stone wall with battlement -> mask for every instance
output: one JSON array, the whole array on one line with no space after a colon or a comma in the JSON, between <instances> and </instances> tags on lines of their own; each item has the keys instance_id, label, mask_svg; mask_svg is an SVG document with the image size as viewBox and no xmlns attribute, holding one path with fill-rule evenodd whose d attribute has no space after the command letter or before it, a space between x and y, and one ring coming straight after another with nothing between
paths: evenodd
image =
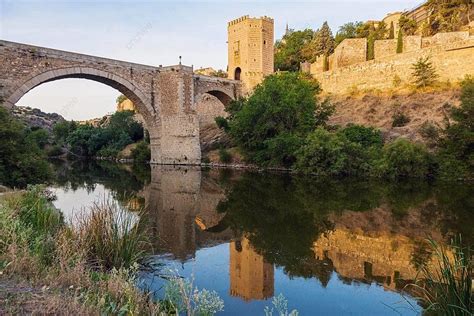
<instances>
[{"instance_id":1,"label":"stone wall with battlement","mask_svg":"<svg viewBox=\"0 0 474 316\"><path fill-rule=\"evenodd\" d=\"M344 40L336 49L334 54L329 57L329 71L324 71L323 58L318 58L314 64L304 66L320 82L325 93L344 94L355 88L361 90L388 89L394 87L394 78L401 80L398 84L408 84L412 82L412 65L421 57L429 57L437 71L440 81L456 82L468 75L474 74L474 37L467 32L453 32L451 33L439 33L432 37L408 36L404 38L403 53L396 53L397 40L387 40L375 41L375 56L374 60L367 61L366 39L356 39Z\"/></svg>"}]
</instances>

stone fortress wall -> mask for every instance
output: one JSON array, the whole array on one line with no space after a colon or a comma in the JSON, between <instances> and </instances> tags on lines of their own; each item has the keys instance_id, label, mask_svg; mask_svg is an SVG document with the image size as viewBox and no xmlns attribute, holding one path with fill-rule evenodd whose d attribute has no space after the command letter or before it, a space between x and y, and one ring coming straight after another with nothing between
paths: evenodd
<instances>
[{"instance_id":1,"label":"stone fortress wall","mask_svg":"<svg viewBox=\"0 0 474 316\"><path fill-rule=\"evenodd\" d=\"M403 43L403 52L396 54L397 40L383 40L375 41L375 56L374 60L367 61L367 39L346 39L337 47L334 53L328 58L329 70L324 71L324 58L319 58L312 64L302 64L302 71L308 72L321 83L323 89L326 93L343 94L355 88L362 90L389 89L394 87L394 81L398 81L398 85L408 84L412 82L412 65L421 57L429 57L437 71L440 81L456 82L467 75L474 74L474 36L467 31L461 32L439 33L431 37L411 36L405 37Z\"/></svg>"}]
</instances>

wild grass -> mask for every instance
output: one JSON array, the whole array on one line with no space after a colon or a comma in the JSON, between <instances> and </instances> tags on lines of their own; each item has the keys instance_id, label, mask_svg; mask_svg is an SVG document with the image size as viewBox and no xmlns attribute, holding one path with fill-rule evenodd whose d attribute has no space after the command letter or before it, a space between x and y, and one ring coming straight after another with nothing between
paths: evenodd
<instances>
[{"instance_id":1,"label":"wild grass","mask_svg":"<svg viewBox=\"0 0 474 316\"><path fill-rule=\"evenodd\" d=\"M473 272L472 257L473 255L471 246L463 246L460 239L453 241L451 246L448 248L439 244L432 240L429 241L434 255L433 265L427 264L422 266L421 271L421 276L415 287L421 294L421 300L426 304L426 314L443 315L473 315L474 305L474 300L472 283L473 277L472 270Z\"/></svg>"},{"instance_id":2,"label":"wild grass","mask_svg":"<svg viewBox=\"0 0 474 316\"><path fill-rule=\"evenodd\" d=\"M87 213L84 212L79 214L75 228L80 247L85 250L86 258L89 263L98 267L108 270L114 268L127 268L143 259L149 246L146 235L140 228L138 224L137 215L129 212L117 203L109 199L99 203L94 203Z\"/></svg>"},{"instance_id":3,"label":"wild grass","mask_svg":"<svg viewBox=\"0 0 474 316\"><path fill-rule=\"evenodd\" d=\"M6 312L27 314L38 313L85 315L166 315L182 311L189 315L211 315L223 309L223 302L215 292L193 287L187 279L175 278L166 287L167 297L157 302L150 293L142 291L136 286L141 259L146 255L149 245L145 237L145 232L140 229L138 215L128 212L115 202L108 200L95 204L86 212L80 213L74 225L66 225L59 212L51 203L51 196L41 187L31 187L24 193L0 202L0 275L13 285L8 299ZM0 315L4 312L2 304L0 304Z\"/></svg>"}]
</instances>

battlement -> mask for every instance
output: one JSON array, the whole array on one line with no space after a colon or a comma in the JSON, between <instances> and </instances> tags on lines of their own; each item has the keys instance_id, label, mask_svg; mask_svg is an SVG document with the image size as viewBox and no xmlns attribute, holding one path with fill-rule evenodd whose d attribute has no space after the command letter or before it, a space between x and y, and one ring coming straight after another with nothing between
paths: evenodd
<instances>
[{"instance_id":1,"label":"battlement","mask_svg":"<svg viewBox=\"0 0 474 316\"><path fill-rule=\"evenodd\" d=\"M403 39L403 52L397 52L397 39L377 40L374 44L374 60L367 60L367 39L346 39L336 48L334 53L328 57L319 57L313 64L301 63L301 70L307 72L320 81L322 87L326 92L340 94L356 88L360 90L383 89L393 88L394 81L399 84L410 84L412 80L412 65L421 57L429 57L435 67L441 81L456 82L465 76L474 74L474 37L467 32L451 32L447 33L439 33L431 37L408 36Z\"/></svg>"},{"instance_id":2,"label":"battlement","mask_svg":"<svg viewBox=\"0 0 474 316\"><path fill-rule=\"evenodd\" d=\"M228 23L229 28L231 26L242 22L248 20L260 20L272 23L275 21L270 17L265 16L257 17L250 17L249 15L245 15L241 17L240 17L229 22Z\"/></svg>"},{"instance_id":3,"label":"battlement","mask_svg":"<svg viewBox=\"0 0 474 316\"><path fill-rule=\"evenodd\" d=\"M229 79L241 80L244 93L250 92L255 86L262 82L264 77L273 73L274 60L273 59L274 51L273 47L274 39L274 24L273 19L266 16L255 18L245 15L228 23L228 75Z\"/></svg>"}]
</instances>

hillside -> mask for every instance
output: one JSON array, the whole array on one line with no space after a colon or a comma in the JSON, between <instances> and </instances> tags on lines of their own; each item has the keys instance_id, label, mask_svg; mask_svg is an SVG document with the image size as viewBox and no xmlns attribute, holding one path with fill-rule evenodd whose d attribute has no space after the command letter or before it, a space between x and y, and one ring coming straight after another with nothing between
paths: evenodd
<instances>
[{"instance_id":1,"label":"hillside","mask_svg":"<svg viewBox=\"0 0 474 316\"><path fill-rule=\"evenodd\" d=\"M15 106L13 109L13 115L30 127L38 127L43 128L49 131L52 131L53 126L58 122L66 120L62 116L56 113L45 113L38 109L24 106Z\"/></svg>"},{"instance_id":2,"label":"hillside","mask_svg":"<svg viewBox=\"0 0 474 316\"><path fill-rule=\"evenodd\" d=\"M336 112L330 119L329 123L333 125L346 125L350 123L372 126L382 130L386 139L390 140L400 136L408 138L412 140L423 141L418 131L424 122L431 122L441 127L445 125L445 116L448 112L449 108L448 104L455 106L459 105L459 97L460 93L458 89L444 91L423 93L419 92L401 95L389 95L379 96L375 95L353 96L335 96L331 98L336 107ZM410 120L404 127L392 127L393 116L397 113L402 113L407 116Z\"/></svg>"}]
</instances>

